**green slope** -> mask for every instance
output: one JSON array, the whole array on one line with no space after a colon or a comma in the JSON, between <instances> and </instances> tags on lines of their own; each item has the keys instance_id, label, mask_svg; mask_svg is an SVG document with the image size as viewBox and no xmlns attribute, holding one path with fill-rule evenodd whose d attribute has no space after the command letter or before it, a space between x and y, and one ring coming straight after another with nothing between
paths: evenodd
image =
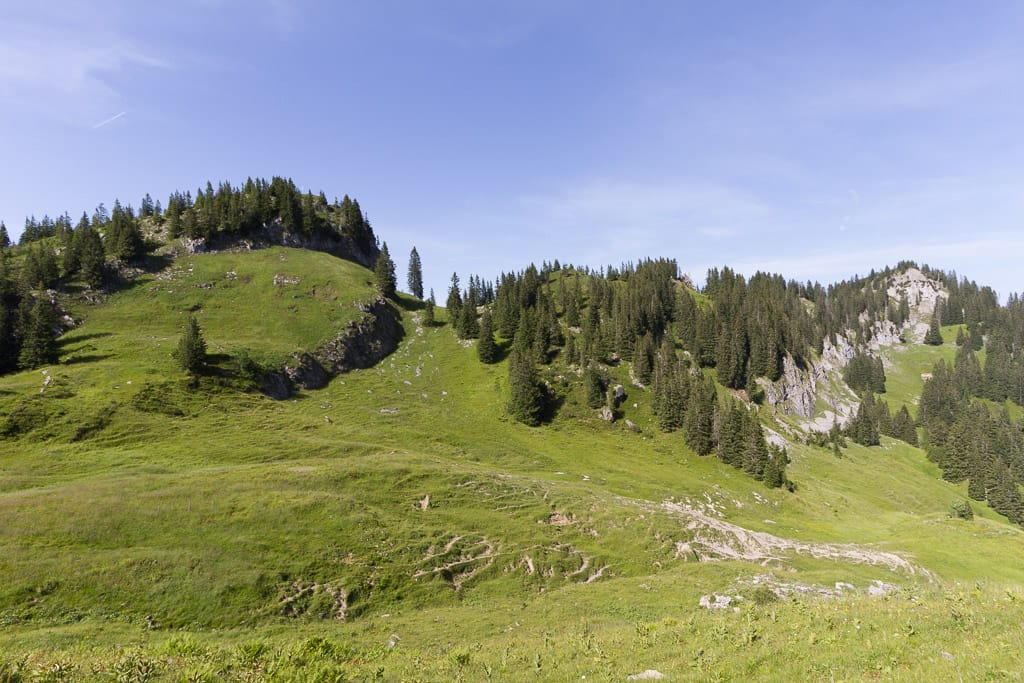
<instances>
[{"instance_id":1,"label":"green slope","mask_svg":"<svg viewBox=\"0 0 1024 683\"><path fill-rule=\"evenodd\" d=\"M313 676L329 669L346 677L435 680L614 678L654 667L677 678L918 676L955 674L970 646L983 661L1012 670L1015 660L996 646L1009 598L1000 587L1024 583L1024 534L978 504L971 523L948 518L948 503L965 492L942 481L921 451L891 440L872 450L851 446L840 460L824 449L796 447L789 475L800 485L794 493L767 489L735 469L689 452L679 435L654 431L647 393L630 387L624 413L641 431L603 423L571 394L553 424L534 430L504 417L506 367L482 365L445 325L423 329L414 301L402 300L406 337L398 350L376 367L339 376L326 388L280 402L210 380L192 389L170 357L184 314L194 309L212 351L231 355L242 349L276 363L335 334L373 294L370 271L322 254L273 248L253 253L199 255L175 262L170 278L147 276L106 303L77 310L86 322L62 340L64 364L46 369L55 380L41 393L43 374L23 373L0 379L0 409L6 416L29 407L41 416L21 437L0 440L0 667L22 661L30 676L64 662L83 678L149 667L170 681L190 673L213 680ZM678 544L697 542L706 517L803 546L793 552L776 545L755 559L696 562ZM947 349L893 353L893 396L911 400L914 372ZM915 571L826 556L848 548L899 554ZM746 596L738 613L697 609L699 597L715 592ZM756 607L754 579L790 589L793 600ZM701 540L704 559L716 559L706 546L734 541L720 529ZM902 587L885 599L867 595L875 580ZM838 599L813 597L838 581L854 586ZM967 604L958 583L985 583Z\"/></svg>"}]
</instances>

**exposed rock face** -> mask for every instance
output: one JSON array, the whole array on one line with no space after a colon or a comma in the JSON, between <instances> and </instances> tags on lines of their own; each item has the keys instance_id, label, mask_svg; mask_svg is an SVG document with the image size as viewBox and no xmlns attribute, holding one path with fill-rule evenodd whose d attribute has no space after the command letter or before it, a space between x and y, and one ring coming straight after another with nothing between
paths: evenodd
<instances>
[{"instance_id":1,"label":"exposed rock face","mask_svg":"<svg viewBox=\"0 0 1024 683\"><path fill-rule=\"evenodd\" d=\"M263 374L259 381L263 393L277 400L287 399L297 389L316 389L324 387L333 375L359 368L370 367L394 351L397 347L403 332L398 311L385 299L380 298L371 304L361 306L364 315L357 321L351 321L338 336L324 343L313 353L293 354L292 358L280 371Z\"/></svg>"},{"instance_id":2,"label":"exposed rock face","mask_svg":"<svg viewBox=\"0 0 1024 683\"><path fill-rule=\"evenodd\" d=\"M918 343L922 342L928 330L929 323L934 312L939 299L948 299L948 294L943 290L940 282L930 279L914 267L895 275L890 280L888 291L889 296L898 300L905 292L911 309L910 322L906 327L909 331L913 341Z\"/></svg>"},{"instance_id":3,"label":"exposed rock face","mask_svg":"<svg viewBox=\"0 0 1024 683\"><path fill-rule=\"evenodd\" d=\"M626 399L627 395L624 388L620 383L613 388L612 393L613 402L615 407L618 408L622 403Z\"/></svg>"},{"instance_id":4,"label":"exposed rock face","mask_svg":"<svg viewBox=\"0 0 1024 683\"><path fill-rule=\"evenodd\" d=\"M283 372L270 372L262 375L259 379L260 388L263 393L273 399L278 400L284 400L290 397L292 390L287 378Z\"/></svg>"},{"instance_id":5,"label":"exposed rock face","mask_svg":"<svg viewBox=\"0 0 1024 683\"><path fill-rule=\"evenodd\" d=\"M403 333L398 312L386 299L378 298L375 302L363 308L364 314L361 320L350 322L340 335L320 346L314 354L317 361L330 372L335 373L347 372L353 369L370 367L394 351L397 347Z\"/></svg>"},{"instance_id":6,"label":"exposed rock face","mask_svg":"<svg viewBox=\"0 0 1024 683\"><path fill-rule=\"evenodd\" d=\"M329 380L329 376L320 363L310 354L293 354L291 362L285 365L283 372L291 384L302 389L318 389L326 386Z\"/></svg>"},{"instance_id":7,"label":"exposed rock face","mask_svg":"<svg viewBox=\"0 0 1024 683\"><path fill-rule=\"evenodd\" d=\"M181 243L185 254L194 254L236 248L247 250L259 249L277 245L320 251L358 263L368 268L373 267L379 254L378 247L363 248L343 236L331 233L309 235L286 232L280 219L275 219L261 229L244 235L217 234L208 239L200 238L182 238Z\"/></svg>"},{"instance_id":8,"label":"exposed rock face","mask_svg":"<svg viewBox=\"0 0 1024 683\"><path fill-rule=\"evenodd\" d=\"M764 391L767 402L786 415L797 415L805 420L805 428L811 431L827 431L836 423L843 427L853 418L859 405L859 399L843 380L841 373L857 351L849 339L855 338L854 330L848 330L845 335L837 335L835 343L826 339L819 359L801 369L789 355L784 359L782 376L774 383L762 378L757 382ZM914 267L890 277L887 293L896 306L904 295L910 306L910 317L901 328L888 319L874 322L870 330L869 339L862 347L865 351L876 354L883 349L896 346L906 341L921 343L938 300L948 298L940 282L929 278ZM828 408L816 412L816 405L820 400L828 404Z\"/></svg>"}]
</instances>

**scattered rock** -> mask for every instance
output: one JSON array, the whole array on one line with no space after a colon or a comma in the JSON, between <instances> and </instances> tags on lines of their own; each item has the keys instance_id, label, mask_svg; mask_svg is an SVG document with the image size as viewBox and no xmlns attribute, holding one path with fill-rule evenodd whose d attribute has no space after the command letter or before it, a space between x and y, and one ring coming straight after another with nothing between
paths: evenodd
<instances>
[{"instance_id":1,"label":"scattered rock","mask_svg":"<svg viewBox=\"0 0 1024 683\"><path fill-rule=\"evenodd\" d=\"M611 409L606 406L599 409L599 417L603 420L610 423L614 422L615 418L614 414Z\"/></svg>"},{"instance_id":2,"label":"scattered rock","mask_svg":"<svg viewBox=\"0 0 1024 683\"><path fill-rule=\"evenodd\" d=\"M657 670L649 669L639 673L627 676L627 681L642 680L662 680L666 678L666 676Z\"/></svg>"},{"instance_id":3,"label":"scattered rock","mask_svg":"<svg viewBox=\"0 0 1024 683\"><path fill-rule=\"evenodd\" d=\"M635 432L639 432L640 430L635 423L628 419L625 419L625 426L631 431Z\"/></svg>"},{"instance_id":4,"label":"scattered rock","mask_svg":"<svg viewBox=\"0 0 1024 683\"><path fill-rule=\"evenodd\" d=\"M711 596L705 595L700 598L699 606L708 609L725 609L731 606L734 598L731 596L714 593Z\"/></svg>"},{"instance_id":5,"label":"scattered rock","mask_svg":"<svg viewBox=\"0 0 1024 683\"><path fill-rule=\"evenodd\" d=\"M428 493L422 499L418 501L418 509L421 511L425 511L429 508L430 502L430 497Z\"/></svg>"},{"instance_id":6,"label":"scattered rock","mask_svg":"<svg viewBox=\"0 0 1024 683\"><path fill-rule=\"evenodd\" d=\"M555 526L567 526L575 523L575 515L572 513L567 514L557 511L550 514L545 521L547 524Z\"/></svg>"},{"instance_id":7,"label":"scattered rock","mask_svg":"<svg viewBox=\"0 0 1024 683\"><path fill-rule=\"evenodd\" d=\"M383 415L394 415L398 414L398 409L392 408L381 408L379 412Z\"/></svg>"},{"instance_id":8,"label":"scattered rock","mask_svg":"<svg viewBox=\"0 0 1024 683\"><path fill-rule=\"evenodd\" d=\"M868 588L868 594L872 596L884 596L897 589L898 589L898 586L884 582L880 580L874 580Z\"/></svg>"},{"instance_id":9,"label":"scattered rock","mask_svg":"<svg viewBox=\"0 0 1024 683\"><path fill-rule=\"evenodd\" d=\"M619 384L613 388L612 393L612 397L615 408L618 408L625 399L626 399L627 395L623 385Z\"/></svg>"},{"instance_id":10,"label":"scattered rock","mask_svg":"<svg viewBox=\"0 0 1024 683\"><path fill-rule=\"evenodd\" d=\"M275 274L273 280L273 284L278 287L286 285L296 285L300 283L300 278L296 277L290 277L278 274Z\"/></svg>"}]
</instances>

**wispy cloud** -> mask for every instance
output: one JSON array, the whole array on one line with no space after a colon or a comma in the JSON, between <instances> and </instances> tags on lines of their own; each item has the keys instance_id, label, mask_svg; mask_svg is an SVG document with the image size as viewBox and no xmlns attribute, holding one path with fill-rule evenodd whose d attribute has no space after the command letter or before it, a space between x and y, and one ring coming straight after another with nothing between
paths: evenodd
<instances>
[{"instance_id":1,"label":"wispy cloud","mask_svg":"<svg viewBox=\"0 0 1024 683\"><path fill-rule=\"evenodd\" d=\"M1019 56L986 53L965 56L953 61L904 65L899 67L888 66L860 77L834 81L817 92L809 93L800 98L800 105L824 114L859 115L899 110L919 110L962 103L963 99L984 91L1020 82Z\"/></svg>"},{"instance_id":2,"label":"wispy cloud","mask_svg":"<svg viewBox=\"0 0 1024 683\"><path fill-rule=\"evenodd\" d=\"M536 215L537 219L552 227L585 228L592 230L627 230L639 228L658 230L671 229L698 232L706 231L717 236L736 233L769 213L770 207L753 195L728 186L702 181L687 179L648 182L616 179L587 182L551 194L527 196L521 199L522 208Z\"/></svg>"},{"instance_id":3,"label":"wispy cloud","mask_svg":"<svg viewBox=\"0 0 1024 683\"><path fill-rule=\"evenodd\" d=\"M0 96L11 109L59 119L85 126L104 110L109 110L121 102L122 95L112 83L111 74L132 67L164 68L168 66L166 60L151 53L131 39L113 32L102 24L91 22L73 25L50 23L42 17L39 21L17 20L5 26L5 39L0 42Z\"/></svg>"},{"instance_id":4,"label":"wispy cloud","mask_svg":"<svg viewBox=\"0 0 1024 683\"><path fill-rule=\"evenodd\" d=\"M895 265L900 261L909 260L943 269L956 269L959 273L992 287L1004 298L1012 292L1024 291L1024 282L1015 275L1018 255L1024 252L1024 235L1016 231L997 231L974 235L969 239L939 244L932 244L906 240L857 249L831 248L827 245L809 243L786 254L757 258L748 254L727 263L739 272L748 275L758 271L780 273L788 278L818 281L827 284L856 275L865 275L871 270ZM701 274L717 262L689 261L683 265L692 273Z\"/></svg>"}]
</instances>

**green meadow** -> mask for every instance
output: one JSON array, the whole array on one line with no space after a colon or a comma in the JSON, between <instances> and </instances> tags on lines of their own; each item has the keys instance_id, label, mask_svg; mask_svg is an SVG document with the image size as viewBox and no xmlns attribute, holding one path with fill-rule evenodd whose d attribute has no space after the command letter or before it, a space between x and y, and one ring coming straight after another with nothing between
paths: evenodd
<instances>
[{"instance_id":1,"label":"green meadow","mask_svg":"<svg viewBox=\"0 0 1024 683\"><path fill-rule=\"evenodd\" d=\"M648 392L630 385L627 365L609 370L628 392L621 419L609 425L588 408L572 370L557 359L543 374L562 401L552 422L532 429L507 418L507 361L483 366L471 343L458 341L440 309L436 326L424 327L419 301L398 299L405 333L396 351L374 367L340 375L325 388L275 402L231 374L242 352L261 365L277 365L337 334L375 295L372 272L324 254L275 247L263 251L188 256L97 303L73 302L72 311L82 324L61 338L61 364L0 378L0 681L114 680L119 681L622 680L650 669L672 680L1015 680L1021 676L1024 533L979 502L972 521L951 518L950 502L966 499L966 487L947 484L921 450L890 439L871 449L850 444L838 458L828 449L794 445L788 472L796 491L770 489L712 457L697 457L678 434L658 432ZM905 346L888 352L886 401L912 409L931 364L955 352L944 347ZM179 371L172 353L189 314L200 323L215 369L196 383ZM702 597L728 597L722 609L700 607Z\"/></svg>"}]
</instances>

